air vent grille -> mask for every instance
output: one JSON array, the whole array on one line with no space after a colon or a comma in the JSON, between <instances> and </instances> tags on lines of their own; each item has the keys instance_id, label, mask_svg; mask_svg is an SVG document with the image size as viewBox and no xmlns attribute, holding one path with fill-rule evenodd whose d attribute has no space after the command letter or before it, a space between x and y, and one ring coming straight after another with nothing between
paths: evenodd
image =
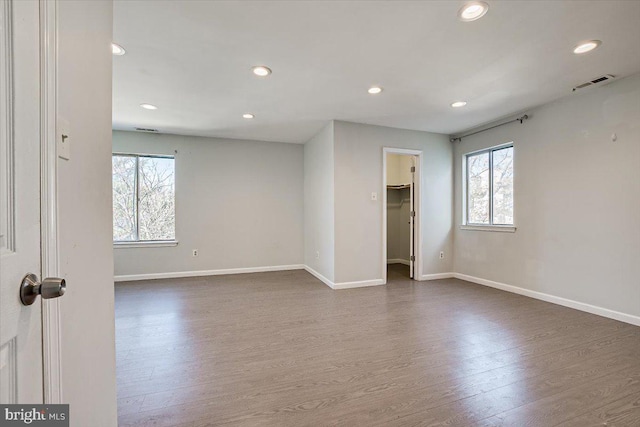
<instances>
[{"instance_id":1,"label":"air vent grille","mask_svg":"<svg viewBox=\"0 0 640 427\"><path fill-rule=\"evenodd\" d=\"M156 133L159 131L156 129L148 128L144 128L136 127L135 129L136 131L145 132L149 132Z\"/></svg>"},{"instance_id":2,"label":"air vent grille","mask_svg":"<svg viewBox=\"0 0 640 427\"><path fill-rule=\"evenodd\" d=\"M611 81L616 77L612 75L604 75L599 77L598 77L587 82L580 84L576 86L571 90L575 91L584 88Z\"/></svg>"}]
</instances>

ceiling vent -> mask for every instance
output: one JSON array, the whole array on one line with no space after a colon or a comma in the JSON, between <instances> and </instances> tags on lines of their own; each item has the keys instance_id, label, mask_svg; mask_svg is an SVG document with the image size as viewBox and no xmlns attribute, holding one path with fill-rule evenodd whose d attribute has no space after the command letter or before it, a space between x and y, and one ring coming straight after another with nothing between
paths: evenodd
<instances>
[{"instance_id":1,"label":"ceiling vent","mask_svg":"<svg viewBox=\"0 0 640 427\"><path fill-rule=\"evenodd\" d=\"M587 82L581 84L576 86L571 90L574 91L578 91L576 90L596 85L601 85L609 82L615 78L615 76L607 74L596 78Z\"/></svg>"},{"instance_id":2,"label":"ceiling vent","mask_svg":"<svg viewBox=\"0 0 640 427\"><path fill-rule=\"evenodd\" d=\"M157 133L159 129L145 128L136 127L135 130L137 131L144 132Z\"/></svg>"}]
</instances>

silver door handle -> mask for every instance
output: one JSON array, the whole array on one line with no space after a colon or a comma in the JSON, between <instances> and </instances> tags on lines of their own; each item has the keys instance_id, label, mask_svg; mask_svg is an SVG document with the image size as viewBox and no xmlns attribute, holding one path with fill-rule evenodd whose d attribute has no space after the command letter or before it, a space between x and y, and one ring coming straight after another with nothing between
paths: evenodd
<instances>
[{"instance_id":1,"label":"silver door handle","mask_svg":"<svg viewBox=\"0 0 640 427\"><path fill-rule=\"evenodd\" d=\"M65 294L66 288L66 283L65 279L57 278L45 278L42 282L38 282L37 275L30 273L23 278L20 288L20 298L23 305L27 306L34 303L38 295L41 295L43 299L57 298Z\"/></svg>"}]
</instances>

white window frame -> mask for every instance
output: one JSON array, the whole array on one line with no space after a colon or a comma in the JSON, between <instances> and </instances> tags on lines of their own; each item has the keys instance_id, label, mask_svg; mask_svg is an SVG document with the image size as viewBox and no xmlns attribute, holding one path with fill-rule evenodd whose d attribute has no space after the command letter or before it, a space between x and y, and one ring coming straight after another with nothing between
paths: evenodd
<instances>
[{"instance_id":1,"label":"white window frame","mask_svg":"<svg viewBox=\"0 0 640 427\"><path fill-rule=\"evenodd\" d=\"M135 212L136 234L136 240L124 241L119 241L113 240L114 248L150 247L166 247L177 246L178 242L175 228L174 231L174 239L160 240L139 240L139 223L138 219L139 213L139 202L138 198L139 190L139 160L141 157L152 158L172 159L174 162L174 203L175 201L175 155L153 154L140 154L130 153L112 152L112 158L116 156L123 157L134 157L136 161L135 172Z\"/></svg>"},{"instance_id":2,"label":"white window frame","mask_svg":"<svg viewBox=\"0 0 640 427\"><path fill-rule=\"evenodd\" d=\"M493 152L508 148L514 148L514 172L515 170L515 149L513 141L506 143L484 149L466 153L462 157L463 184L462 211L463 217L460 229L464 230L481 231L512 232L516 232L515 201L514 204L513 213L514 225L506 224L493 224L493 156ZM489 187L490 191L489 198L489 224L473 223L468 222L468 208L469 204L468 197L468 157L489 153ZM514 186L515 184L515 171L514 173Z\"/></svg>"}]
</instances>

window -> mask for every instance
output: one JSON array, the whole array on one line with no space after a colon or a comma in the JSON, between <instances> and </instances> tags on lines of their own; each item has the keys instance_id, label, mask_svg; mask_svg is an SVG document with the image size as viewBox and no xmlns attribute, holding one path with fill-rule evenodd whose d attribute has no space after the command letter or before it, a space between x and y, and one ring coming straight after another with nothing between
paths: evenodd
<instances>
[{"instance_id":1,"label":"window","mask_svg":"<svg viewBox=\"0 0 640 427\"><path fill-rule=\"evenodd\" d=\"M175 240L175 159L171 156L158 156L119 154L113 154L112 159L113 203L113 242L138 242L171 241Z\"/></svg>"},{"instance_id":2,"label":"window","mask_svg":"<svg viewBox=\"0 0 640 427\"><path fill-rule=\"evenodd\" d=\"M493 225L500 226L514 226L513 179L514 174L513 165L513 146L504 146L470 154L466 156L466 225L472 225L489 226Z\"/></svg>"}]
</instances>

